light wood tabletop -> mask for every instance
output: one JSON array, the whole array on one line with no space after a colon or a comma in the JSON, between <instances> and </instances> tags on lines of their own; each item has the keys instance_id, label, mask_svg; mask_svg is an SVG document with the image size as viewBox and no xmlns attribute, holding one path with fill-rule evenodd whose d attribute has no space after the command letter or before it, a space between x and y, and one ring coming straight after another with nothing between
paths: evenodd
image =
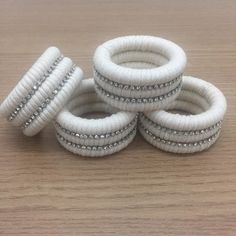
<instances>
[{"instance_id":1,"label":"light wood tabletop","mask_svg":"<svg viewBox=\"0 0 236 236\"><path fill-rule=\"evenodd\" d=\"M117 154L101 158L87 158L74 155L60 147L54 136L54 131L51 124L34 138L25 137L21 132L1 118L0 125L0 235L97 235L101 236L116 235L168 235L172 236L213 235L236 236L236 0L230 0L169 0L165 1L155 0L92 0L88 1L64 0L39 1L25 0L0 0L0 74L1 78L0 95L1 101L5 97L36 58L49 46L55 45L82 67L86 77L92 76L92 57L96 46L109 39L124 35L140 34L160 36L172 40L184 48L188 57L186 73L209 81L221 89L227 98L228 108L221 135L216 144L206 151L193 155L176 155L163 152L151 146L138 135L129 147Z\"/></svg>"}]
</instances>

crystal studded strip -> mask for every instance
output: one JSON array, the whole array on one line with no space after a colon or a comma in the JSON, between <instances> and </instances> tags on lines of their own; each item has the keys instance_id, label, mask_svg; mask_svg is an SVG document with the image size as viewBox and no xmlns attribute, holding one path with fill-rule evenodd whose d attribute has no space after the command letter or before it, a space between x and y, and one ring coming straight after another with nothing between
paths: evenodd
<instances>
[{"instance_id":1,"label":"crystal studded strip","mask_svg":"<svg viewBox=\"0 0 236 236\"><path fill-rule=\"evenodd\" d=\"M129 103L151 103L165 100L167 98L172 96L177 93L181 88L181 84L182 86L181 80L179 83L177 87L169 92L163 95L157 96L158 97L140 98L135 98L119 96L109 92L105 90L95 81L95 85L99 92L105 96L117 101Z\"/></svg>"},{"instance_id":2,"label":"crystal studded strip","mask_svg":"<svg viewBox=\"0 0 236 236\"><path fill-rule=\"evenodd\" d=\"M62 55L55 60L55 61L50 67L43 75L32 87L28 93L27 96L24 97L12 113L9 115L8 120L10 121L14 120L19 113L22 109L36 92L41 86L45 81L52 73L60 62L62 61L63 57Z\"/></svg>"},{"instance_id":3,"label":"crystal studded strip","mask_svg":"<svg viewBox=\"0 0 236 236\"><path fill-rule=\"evenodd\" d=\"M116 142L108 144L101 146L93 146L80 144L74 143L66 139L58 133L56 133L56 135L60 141L64 142L66 145L71 146L75 148L87 150L98 151L102 151L114 148L114 147L118 146L123 143L127 140L133 135L136 133L136 126L130 133L123 138Z\"/></svg>"},{"instance_id":4,"label":"crystal studded strip","mask_svg":"<svg viewBox=\"0 0 236 236\"><path fill-rule=\"evenodd\" d=\"M141 124L139 125L139 129L141 129L154 140L158 142L172 146L176 146L185 148L190 147L194 147L208 143L210 143L217 138L217 137L220 132L220 130L219 129L216 133L209 137L205 139L195 142L176 142L169 140L161 138L152 133L151 131L147 129Z\"/></svg>"},{"instance_id":5,"label":"crystal studded strip","mask_svg":"<svg viewBox=\"0 0 236 236\"><path fill-rule=\"evenodd\" d=\"M76 137L80 139L106 139L111 137L115 137L113 136L118 135L125 131L132 126L137 122L137 115L130 123L121 129L118 130L113 132L109 132L101 134L84 134L75 132L67 129L63 127L57 122L55 122L55 126L65 133L72 136Z\"/></svg>"},{"instance_id":6,"label":"crystal studded strip","mask_svg":"<svg viewBox=\"0 0 236 236\"><path fill-rule=\"evenodd\" d=\"M94 66L94 76L96 77L100 80L108 84L117 88L124 89L124 90L141 91L148 91L165 88L166 87L168 87L179 81L181 81L182 77L182 74L181 74L175 78L169 81L168 82L151 85L136 86L134 85L124 84L116 82L115 82L111 80L106 77L105 77L98 72Z\"/></svg>"},{"instance_id":7,"label":"crystal studded strip","mask_svg":"<svg viewBox=\"0 0 236 236\"><path fill-rule=\"evenodd\" d=\"M66 84L73 74L75 70L76 66L74 64L71 69L66 75L63 80L59 83L58 87L52 91L51 95L48 96L37 109L24 123L21 127L23 129L27 128L44 110L51 102L64 86Z\"/></svg>"},{"instance_id":8,"label":"crystal studded strip","mask_svg":"<svg viewBox=\"0 0 236 236\"><path fill-rule=\"evenodd\" d=\"M213 125L209 127L204 129L187 131L188 130L176 130L165 127L158 124L153 121L147 117L143 114L140 114L141 119L147 120L146 121L150 124L156 129L163 132L172 133L170 134L181 136L179 135L188 136L199 135L204 134L216 128L221 128L222 122L222 120Z\"/></svg>"}]
</instances>

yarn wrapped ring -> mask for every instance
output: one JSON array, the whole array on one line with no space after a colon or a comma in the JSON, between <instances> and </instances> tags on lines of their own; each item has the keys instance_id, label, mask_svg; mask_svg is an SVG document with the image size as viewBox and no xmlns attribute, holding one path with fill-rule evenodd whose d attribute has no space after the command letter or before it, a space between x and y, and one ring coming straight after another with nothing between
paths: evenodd
<instances>
[{"instance_id":1,"label":"yarn wrapped ring","mask_svg":"<svg viewBox=\"0 0 236 236\"><path fill-rule=\"evenodd\" d=\"M165 151L176 153L191 153L204 150L210 147L217 139L220 133L221 126L226 109L226 100L222 92L213 85L203 80L188 76L183 76L183 85L180 94L176 100L169 104L166 110L154 111L140 114L139 123L139 131L146 140L153 145ZM190 115L178 113L180 111L190 113Z\"/></svg>"},{"instance_id":2,"label":"yarn wrapped ring","mask_svg":"<svg viewBox=\"0 0 236 236\"><path fill-rule=\"evenodd\" d=\"M32 136L36 134L45 126L49 123L68 101L76 87L78 87L82 79L83 73L81 69L75 66L69 58L63 56L57 47L50 47L45 51L26 73L16 86L10 93L0 106L0 111L1 115L7 118L14 126L21 127L24 134L28 136Z\"/></svg>"},{"instance_id":3,"label":"yarn wrapped ring","mask_svg":"<svg viewBox=\"0 0 236 236\"><path fill-rule=\"evenodd\" d=\"M104 101L117 108L130 111L149 111L163 108L177 97L180 91L181 87L182 74L186 65L186 56L184 52L179 46L172 42L159 37L147 36L126 36L113 39L104 43L97 48L94 55L94 77L96 84L96 91Z\"/></svg>"},{"instance_id":4,"label":"yarn wrapped ring","mask_svg":"<svg viewBox=\"0 0 236 236\"><path fill-rule=\"evenodd\" d=\"M58 115L54 124L56 131L56 136L59 142L63 147L71 152L84 156L102 156L112 154L121 150L127 146L132 141L135 136L136 132L137 119L138 115L130 112L122 111L107 104L102 101L95 92L94 83L94 79L87 79L83 80L79 89L74 94L72 98ZM105 117L94 119L96 118L91 119L83 117L84 114L93 112L106 113L110 114Z\"/></svg>"}]
</instances>

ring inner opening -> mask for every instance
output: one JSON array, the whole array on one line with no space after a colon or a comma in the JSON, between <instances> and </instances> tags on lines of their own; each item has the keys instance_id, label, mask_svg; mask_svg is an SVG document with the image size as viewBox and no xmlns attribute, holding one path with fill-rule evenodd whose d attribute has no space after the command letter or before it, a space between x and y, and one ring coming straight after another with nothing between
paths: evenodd
<instances>
[{"instance_id":1,"label":"ring inner opening","mask_svg":"<svg viewBox=\"0 0 236 236\"><path fill-rule=\"evenodd\" d=\"M150 69L159 67L167 63L168 63L169 59L163 55L155 52L143 51L138 51L133 50L129 51L121 52L112 55L111 59L114 63L123 67L125 67L135 69Z\"/></svg>"},{"instance_id":2,"label":"ring inner opening","mask_svg":"<svg viewBox=\"0 0 236 236\"><path fill-rule=\"evenodd\" d=\"M103 102L92 102L94 103L83 104L73 108L71 111L72 114L78 117L89 119L99 119L111 116L113 114L117 113L118 111L118 109L116 109L107 104L106 104Z\"/></svg>"},{"instance_id":3,"label":"ring inner opening","mask_svg":"<svg viewBox=\"0 0 236 236\"><path fill-rule=\"evenodd\" d=\"M180 93L180 94L177 99L173 102L172 103L167 110L170 113L184 115L195 115L200 114L207 111L209 109L210 105L206 98L205 98L201 96L197 93L192 91L184 90L183 89Z\"/></svg>"}]
</instances>

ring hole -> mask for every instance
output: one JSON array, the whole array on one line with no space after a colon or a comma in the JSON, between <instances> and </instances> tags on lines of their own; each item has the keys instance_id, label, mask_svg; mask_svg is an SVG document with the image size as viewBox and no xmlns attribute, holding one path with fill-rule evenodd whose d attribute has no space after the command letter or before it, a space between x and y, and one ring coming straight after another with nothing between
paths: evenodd
<instances>
[{"instance_id":1,"label":"ring hole","mask_svg":"<svg viewBox=\"0 0 236 236\"><path fill-rule=\"evenodd\" d=\"M106 112L102 112L101 110L101 112L97 111L98 112L93 111L95 112L88 112L81 115L82 118L91 119L99 119L104 118L110 116L111 116L111 114Z\"/></svg>"},{"instance_id":2,"label":"ring hole","mask_svg":"<svg viewBox=\"0 0 236 236\"><path fill-rule=\"evenodd\" d=\"M182 100L177 99L171 104L167 110L170 113L174 114L185 115L187 116L199 114L205 112L205 108L203 107L199 104L197 102L193 103L192 101Z\"/></svg>"},{"instance_id":3,"label":"ring hole","mask_svg":"<svg viewBox=\"0 0 236 236\"><path fill-rule=\"evenodd\" d=\"M111 57L112 62L123 67L125 67L133 69L150 69L162 66L168 62L168 59L164 56L160 54L152 52L144 51L136 51L132 50L132 51L119 52L115 54Z\"/></svg>"},{"instance_id":4,"label":"ring hole","mask_svg":"<svg viewBox=\"0 0 236 236\"><path fill-rule=\"evenodd\" d=\"M190 115L194 115L192 112L181 109L167 109L168 112L172 114L176 114L188 116Z\"/></svg>"},{"instance_id":5,"label":"ring hole","mask_svg":"<svg viewBox=\"0 0 236 236\"><path fill-rule=\"evenodd\" d=\"M117 113L118 111L118 109L114 108L109 105L102 102L96 102L98 103L93 103L81 105L80 106L73 109L72 109L71 113L76 116L79 117L89 119L100 119L111 116L113 114Z\"/></svg>"},{"instance_id":6,"label":"ring hole","mask_svg":"<svg viewBox=\"0 0 236 236\"><path fill-rule=\"evenodd\" d=\"M208 101L205 97L199 95L198 92L182 89L177 99L170 104L167 110L169 113L183 115L189 116L190 115L195 115L200 114L205 112L209 109L210 105Z\"/></svg>"}]
</instances>

